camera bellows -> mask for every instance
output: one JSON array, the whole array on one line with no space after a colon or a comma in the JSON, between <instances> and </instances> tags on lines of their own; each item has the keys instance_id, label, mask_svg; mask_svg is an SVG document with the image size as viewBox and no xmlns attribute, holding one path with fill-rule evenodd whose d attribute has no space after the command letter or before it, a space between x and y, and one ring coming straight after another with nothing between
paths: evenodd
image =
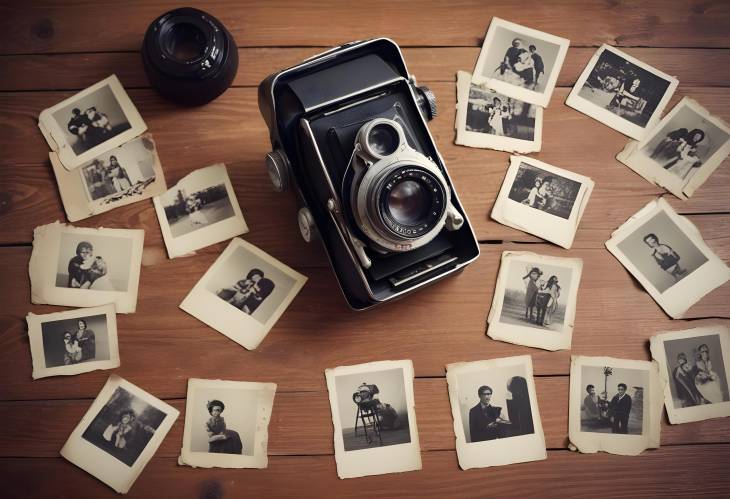
<instances>
[{"instance_id":1,"label":"camera bellows","mask_svg":"<svg viewBox=\"0 0 730 499\"><path fill-rule=\"evenodd\" d=\"M151 23L145 35L141 52L145 71L152 86L163 96L181 105L194 106L205 104L220 96L231 84L236 74L238 66L238 56L235 40L219 20L205 12L192 8L180 8L165 13Z\"/></svg>"}]
</instances>

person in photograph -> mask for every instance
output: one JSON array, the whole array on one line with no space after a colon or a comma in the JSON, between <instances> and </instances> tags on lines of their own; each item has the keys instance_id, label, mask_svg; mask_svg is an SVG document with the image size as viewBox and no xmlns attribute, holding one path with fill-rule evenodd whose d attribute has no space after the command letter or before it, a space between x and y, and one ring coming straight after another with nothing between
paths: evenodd
<instances>
[{"instance_id":1,"label":"person in photograph","mask_svg":"<svg viewBox=\"0 0 730 499\"><path fill-rule=\"evenodd\" d=\"M63 361L64 365L70 365L78 363L82 360L82 350L75 336L72 332L66 331L63 336L64 348L64 357Z\"/></svg>"},{"instance_id":2,"label":"person in photograph","mask_svg":"<svg viewBox=\"0 0 730 499\"><path fill-rule=\"evenodd\" d=\"M709 348L707 344L703 344L698 347L695 366L696 367L695 382L696 386L704 399L709 403L718 403L724 401L723 392L718 375L713 369L712 363L710 356Z\"/></svg>"},{"instance_id":3,"label":"person in photograph","mask_svg":"<svg viewBox=\"0 0 730 499\"><path fill-rule=\"evenodd\" d=\"M538 267L532 267L522 279L525 284L525 318L532 323L533 317L533 312L535 307L538 290L537 281L543 273Z\"/></svg>"},{"instance_id":4,"label":"person in photograph","mask_svg":"<svg viewBox=\"0 0 730 499\"><path fill-rule=\"evenodd\" d=\"M230 288L224 288L216 292L217 296L231 304L237 308L250 315L254 312L267 297L273 292L275 285L272 281L264 276L264 272L254 267L247 275L246 279L240 280Z\"/></svg>"},{"instance_id":5,"label":"person in photograph","mask_svg":"<svg viewBox=\"0 0 730 499\"><path fill-rule=\"evenodd\" d=\"M689 132L688 128L679 128L668 133L664 139L655 147L650 156L653 159L664 162L675 157L676 153L681 145L686 142L686 139Z\"/></svg>"},{"instance_id":6,"label":"person in photograph","mask_svg":"<svg viewBox=\"0 0 730 499\"><path fill-rule=\"evenodd\" d=\"M651 255L659 266L673 277L677 282L686 275L686 269L682 268L679 262L680 258L677 252L673 250L670 246L660 243L658 238L654 233L650 233L644 236L643 240L652 251Z\"/></svg>"},{"instance_id":7,"label":"person in photograph","mask_svg":"<svg viewBox=\"0 0 730 499\"><path fill-rule=\"evenodd\" d=\"M623 434L627 434L629 417L632 405L632 398L626 393L627 385L623 383L619 383L617 386L617 393L609 403L609 411L611 411L612 433Z\"/></svg>"},{"instance_id":8,"label":"person in photograph","mask_svg":"<svg viewBox=\"0 0 730 499\"><path fill-rule=\"evenodd\" d=\"M134 423L136 419L136 413L131 409L127 409L120 412L118 420L108 425L102 435L105 441L109 443L112 448L122 450L127 448L128 442L133 439L135 430Z\"/></svg>"},{"instance_id":9,"label":"person in photograph","mask_svg":"<svg viewBox=\"0 0 730 499\"><path fill-rule=\"evenodd\" d=\"M111 181L113 189L115 193L122 192L132 187L131 181L126 171L119 163L116 156L113 155L109 157L109 164L107 168L107 176Z\"/></svg>"},{"instance_id":10,"label":"person in photograph","mask_svg":"<svg viewBox=\"0 0 730 499\"><path fill-rule=\"evenodd\" d=\"M87 131L87 142L90 142L91 146L99 144L108 139L112 131L112 127L106 114L97 111L96 107L92 106L87 108L84 113L90 125Z\"/></svg>"},{"instance_id":11,"label":"person in photograph","mask_svg":"<svg viewBox=\"0 0 730 499\"><path fill-rule=\"evenodd\" d=\"M199 225L204 226L208 224L207 218L202 211L203 206L201 200L197 197L193 195L187 198L185 206L188 214L189 214L190 220L193 225Z\"/></svg>"},{"instance_id":12,"label":"person in photograph","mask_svg":"<svg viewBox=\"0 0 730 499\"><path fill-rule=\"evenodd\" d=\"M640 95L638 93L641 83L640 79L629 75L624 79L613 98L609 104L609 108L623 109L631 111L636 110L641 99Z\"/></svg>"},{"instance_id":13,"label":"person in photograph","mask_svg":"<svg viewBox=\"0 0 730 499\"><path fill-rule=\"evenodd\" d=\"M542 183L542 178L536 176L533 187L530 190L525 198L521 203L529 206L535 207L538 202L539 192L540 187L541 189Z\"/></svg>"},{"instance_id":14,"label":"person in photograph","mask_svg":"<svg viewBox=\"0 0 730 499\"><path fill-rule=\"evenodd\" d=\"M107 266L102 257L98 256L94 259L93 254L93 245L87 241L82 241L77 245L76 252L76 256L71 258L68 265L68 283L67 287L72 288L88 289L101 277L107 274Z\"/></svg>"},{"instance_id":15,"label":"person in photograph","mask_svg":"<svg viewBox=\"0 0 730 499\"><path fill-rule=\"evenodd\" d=\"M533 88L534 86L536 73L535 66L535 62L530 52L524 50L519 54L517 62L514 64L513 68L516 74L521 80L521 86L528 88Z\"/></svg>"},{"instance_id":16,"label":"person in photograph","mask_svg":"<svg viewBox=\"0 0 730 499\"><path fill-rule=\"evenodd\" d=\"M505 121L511 119L512 115L509 106L502 106L501 100L496 96L493 100L494 105L490 108L489 113L488 124L490 128L490 133L500 136L505 136Z\"/></svg>"},{"instance_id":17,"label":"person in photograph","mask_svg":"<svg viewBox=\"0 0 730 499\"><path fill-rule=\"evenodd\" d=\"M225 409L224 403L219 400L212 400L207 403L207 408L211 417L205 424L205 429L207 433L210 453L234 454L243 454L243 445L239 435L236 431L228 429L224 418L221 414Z\"/></svg>"},{"instance_id":18,"label":"person in photograph","mask_svg":"<svg viewBox=\"0 0 730 499\"><path fill-rule=\"evenodd\" d=\"M534 72L534 78L533 89L538 85L540 76L545 73L545 66L542 57L538 54L537 49L535 45L530 45L529 48L533 62Z\"/></svg>"},{"instance_id":19,"label":"person in photograph","mask_svg":"<svg viewBox=\"0 0 730 499\"><path fill-rule=\"evenodd\" d=\"M534 433L534 426L532 418L528 387L526 378L519 376L515 376L510 378L507 384L507 389L511 394L513 398L507 400L507 407L508 417L510 424L511 436L516 436Z\"/></svg>"},{"instance_id":20,"label":"person in photograph","mask_svg":"<svg viewBox=\"0 0 730 499\"><path fill-rule=\"evenodd\" d=\"M502 408L490 404L491 397L493 392L490 386L482 385L478 390L478 394L480 401L469 411L469 425L471 442L477 442L493 440L500 437L500 423L504 423L508 422L502 416Z\"/></svg>"},{"instance_id":21,"label":"person in photograph","mask_svg":"<svg viewBox=\"0 0 730 499\"><path fill-rule=\"evenodd\" d=\"M81 361L86 361L95 359L96 349L96 337L94 332L90 329L87 326L86 320L80 318L77 323L77 329L74 335L76 341L81 350Z\"/></svg>"},{"instance_id":22,"label":"person in photograph","mask_svg":"<svg viewBox=\"0 0 730 499\"><path fill-rule=\"evenodd\" d=\"M85 113L81 113L80 109L74 108L72 111L72 115L67 125L68 131L79 138L83 142L87 142L87 133L92 124Z\"/></svg>"},{"instance_id":23,"label":"person in photograph","mask_svg":"<svg viewBox=\"0 0 730 499\"><path fill-rule=\"evenodd\" d=\"M586 388L587 394L583 402L583 407L586 418L591 422L597 423L601 421L601 411L599 403L600 399L596 392L594 385L590 384Z\"/></svg>"},{"instance_id":24,"label":"person in photograph","mask_svg":"<svg viewBox=\"0 0 730 499\"><path fill-rule=\"evenodd\" d=\"M504 75L508 70L515 71L515 66L518 62L521 54L525 52L523 47L524 43L520 38L514 38L510 47L506 51L502 62L498 68L501 75Z\"/></svg>"},{"instance_id":25,"label":"person in photograph","mask_svg":"<svg viewBox=\"0 0 730 499\"><path fill-rule=\"evenodd\" d=\"M695 378L697 374L697 368L689 363L687 356L683 351L677 355L677 364L672 373L672 378L677 393L681 401L682 407L690 407L703 404L707 402L697 388L695 382Z\"/></svg>"},{"instance_id":26,"label":"person in photograph","mask_svg":"<svg viewBox=\"0 0 730 499\"><path fill-rule=\"evenodd\" d=\"M546 326L551 324L553 314L557 308L557 302L560 295L560 287L558 283L558 276L552 275L545 284L539 287L536 299L537 316L536 321L538 325Z\"/></svg>"},{"instance_id":27,"label":"person in photograph","mask_svg":"<svg viewBox=\"0 0 730 499\"><path fill-rule=\"evenodd\" d=\"M702 161L698 156L698 144L704 140L705 136L705 132L699 129L695 129L687 133L686 137L679 140L672 158L663 165L663 168L674 174L681 179L685 179L693 168L697 168L702 165Z\"/></svg>"}]
</instances>

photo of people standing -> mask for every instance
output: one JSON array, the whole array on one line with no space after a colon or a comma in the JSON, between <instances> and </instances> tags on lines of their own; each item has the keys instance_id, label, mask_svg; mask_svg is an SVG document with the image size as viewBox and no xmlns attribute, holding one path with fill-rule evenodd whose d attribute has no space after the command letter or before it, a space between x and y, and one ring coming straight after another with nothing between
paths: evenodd
<instances>
[{"instance_id":1,"label":"photo of people standing","mask_svg":"<svg viewBox=\"0 0 730 499\"><path fill-rule=\"evenodd\" d=\"M581 405L581 431L588 432L641 435L643 424L644 401L648 395L647 391L649 375L647 371L605 366L582 366L581 385L585 387L585 393Z\"/></svg>"},{"instance_id":2,"label":"photo of people standing","mask_svg":"<svg viewBox=\"0 0 730 499\"><path fill-rule=\"evenodd\" d=\"M722 349L719 334L705 335L664 341L664 348L666 355L666 365L669 371L669 385L675 409L725 402L730 400Z\"/></svg>"},{"instance_id":3,"label":"photo of people standing","mask_svg":"<svg viewBox=\"0 0 730 499\"><path fill-rule=\"evenodd\" d=\"M535 130L536 110L535 106L503 95L493 91L481 85L471 83L469 93L469 99L466 111L466 122L465 129L469 131L523 140L534 140Z\"/></svg>"},{"instance_id":4,"label":"photo of people standing","mask_svg":"<svg viewBox=\"0 0 730 499\"><path fill-rule=\"evenodd\" d=\"M628 61L620 55L609 50L603 50L579 92L578 95L596 105L641 127L645 127L670 86L670 82Z\"/></svg>"},{"instance_id":5,"label":"photo of people standing","mask_svg":"<svg viewBox=\"0 0 730 499\"><path fill-rule=\"evenodd\" d=\"M531 207L551 214L567 220L570 216L577 197L581 187L581 183L541 169L522 161L517 172L508 196L512 200Z\"/></svg>"},{"instance_id":6,"label":"photo of people standing","mask_svg":"<svg viewBox=\"0 0 730 499\"><path fill-rule=\"evenodd\" d=\"M53 117L66 135L66 140L76 155L79 155L131 128L130 124L109 85L104 85L88 95L75 100L67 106L53 113Z\"/></svg>"},{"instance_id":7,"label":"photo of people standing","mask_svg":"<svg viewBox=\"0 0 730 499\"><path fill-rule=\"evenodd\" d=\"M191 192L179 187L173 191L169 191L162 196L165 214L173 237L178 237L234 216L235 212L228 196L226 185L222 183Z\"/></svg>"},{"instance_id":8,"label":"photo of people standing","mask_svg":"<svg viewBox=\"0 0 730 499\"><path fill-rule=\"evenodd\" d=\"M44 322L41 326L45 367L48 368L109 359L108 338L106 315L96 315L87 317Z\"/></svg>"}]
</instances>

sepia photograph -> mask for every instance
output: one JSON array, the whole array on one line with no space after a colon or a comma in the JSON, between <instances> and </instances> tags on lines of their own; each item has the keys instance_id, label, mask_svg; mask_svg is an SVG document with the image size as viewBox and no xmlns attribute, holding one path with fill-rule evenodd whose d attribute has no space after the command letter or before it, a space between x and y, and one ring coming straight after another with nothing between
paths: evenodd
<instances>
[{"instance_id":1,"label":"sepia photograph","mask_svg":"<svg viewBox=\"0 0 730 499\"><path fill-rule=\"evenodd\" d=\"M61 455L69 461L94 476L120 493L126 493L152 457L179 414L176 409L116 375L112 375L80 422L73 431L61 451Z\"/></svg>"},{"instance_id":2,"label":"sepia photograph","mask_svg":"<svg viewBox=\"0 0 730 499\"><path fill-rule=\"evenodd\" d=\"M465 470L476 467L486 467L546 459L547 453L538 409L530 355L471 362L450 364L446 366L448 387L456 438L457 455L460 467Z\"/></svg>"},{"instance_id":3,"label":"sepia photograph","mask_svg":"<svg viewBox=\"0 0 730 499\"><path fill-rule=\"evenodd\" d=\"M616 158L640 175L651 182L665 188L680 199L688 199L709 177L730 153L730 126L719 118L712 115L694 100L684 97L647 135L641 142L630 141Z\"/></svg>"},{"instance_id":4,"label":"sepia photograph","mask_svg":"<svg viewBox=\"0 0 730 499\"><path fill-rule=\"evenodd\" d=\"M579 223L595 183L591 179L525 156L511 156L510 165L499 193L491 212L491 217L500 223L529 233L552 242L567 249L571 247Z\"/></svg>"},{"instance_id":5,"label":"sepia photograph","mask_svg":"<svg viewBox=\"0 0 730 499\"><path fill-rule=\"evenodd\" d=\"M305 283L307 278L254 246L238 238L234 238L228 246L185 298L179 307L187 312L248 349L256 348L286 309Z\"/></svg>"},{"instance_id":6,"label":"sepia photograph","mask_svg":"<svg viewBox=\"0 0 730 499\"><path fill-rule=\"evenodd\" d=\"M574 86L566 101L567 105L636 140L642 140L648 131L658 122L662 112L671 98L679 83L677 79L646 64L613 47L604 44L595 53Z\"/></svg>"},{"instance_id":7,"label":"sepia photograph","mask_svg":"<svg viewBox=\"0 0 730 499\"><path fill-rule=\"evenodd\" d=\"M570 43L569 40L493 17L486 35L474 72L473 81L477 83L485 83L497 91L509 96L537 106L547 107Z\"/></svg>"},{"instance_id":8,"label":"sepia photograph","mask_svg":"<svg viewBox=\"0 0 730 499\"><path fill-rule=\"evenodd\" d=\"M178 463L196 467L253 468L266 468L268 464L267 450L268 438L268 429L277 384L200 379L190 378L188 384L183 445Z\"/></svg>"},{"instance_id":9,"label":"sepia photograph","mask_svg":"<svg viewBox=\"0 0 730 499\"><path fill-rule=\"evenodd\" d=\"M606 357L572 356L570 375L569 437L571 443L582 453L594 453L599 451L623 455L636 455L648 448L658 448L660 443L661 416L664 399L664 380L660 377L657 363L639 360L628 360Z\"/></svg>"},{"instance_id":10,"label":"sepia photograph","mask_svg":"<svg viewBox=\"0 0 730 499\"><path fill-rule=\"evenodd\" d=\"M725 283L730 277L730 270L724 262L716 256L706 244L698 230L689 220L677 214L663 198L658 198L648 204L614 232L606 247L642 285L657 303L673 318L680 318L689 308L706 294Z\"/></svg>"},{"instance_id":11,"label":"sepia photograph","mask_svg":"<svg viewBox=\"0 0 730 499\"><path fill-rule=\"evenodd\" d=\"M334 430L335 457L339 478L347 478L417 470L421 468L420 448L415 418L413 390L413 369L411 360L398 361L386 361L327 369L325 373L329 394Z\"/></svg>"},{"instance_id":12,"label":"sepia photograph","mask_svg":"<svg viewBox=\"0 0 730 499\"><path fill-rule=\"evenodd\" d=\"M539 151L541 146L542 108L495 92L483 84L473 84L469 73L458 71L457 82L456 144L472 147L486 148L504 151L525 153Z\"/></svg>"},{"instance_id":13,"label":"sepia photograph","mask_svg":"<svg viewBox=\"0 0 730 499\"><path fill-rule=\"evenodd\" d=\"M63 204L69 221L74 222L163 193L167 188L155 144L150 134L145 134L103 154L74 170L70 171L63 168L55 151L49 154Z\"/></svg>"},{"instance_id":14,"label":"sepia photograph","mask_svg":"<svg viewBox=\"0 0 730 499\"><path fill-rule=\"evenodd\" d=\"M140 271L144 231L131 229L96 229L78 228L56 222L35 228L33 249L30 264L32 303L74 306L95 306L115 302L117 312L130 313L135 311Z\"/></svg>"},{"instance_id":15,"label":"sepia photograph","mask_svg":"<svg viewBox=\"0 0 730 499\"><path fill-rule=\"evenodd\" d=\"M57 153L59 161L66 169L71 170L143 133L147 127L115 75L105 79L52 107L42 111L39 117L38 125L52 150Z\"/></svg>"},{"instance_id":16,"label":"sepia photograph","mask_svg":"<svg viewBox=\"0 0 730 499\"><path fill-rule=\"evenodd\" d=\"M248 232L248 228L245 222L224 164L217 164L191 172L165 193L153 199L169 258L191 254L196 250Z\"/></svg>"},{"instance_id":17,"label":"sepia photograph","mask_svg":"<svg viewBox=\"0 0 730 499\"><path fill-rule=\"evenodd\" d=\"M551 350L570 349L574 324L577 298L583 263L581 258L567 258L547 256L529 252L503 251L492 305L488 317L487 335L496 340Z\"/></svg>"},{"instance_id":18,"label":"sepia photograph","mask_svg":"<svg viewBox=\"0 0 730 499\"><path fill-rule=\"evenodd\" d=\"M99 307L87 308L40 315L29 313L26 318L33 365L33 379L59 375L73 375L100 369L110 369L120 366L115 309L113 303Z\"/></svg>"},{"instance_id":19,"label":"sepia photograph","mask_svg":"<svg viewBox=\"0 0 730 499\"><path fill-rule=\"evenodd\" d=\"M667 379L667 386L665 390L665 402L668 418L671 424L691 422L714 418L730 416L730 400L728 372L728 350L730 346L730 328L722 325L713 325L684 330L660 333L650 339L651 356L659 363L661 375Z\"/></svg>"}]
</instances>

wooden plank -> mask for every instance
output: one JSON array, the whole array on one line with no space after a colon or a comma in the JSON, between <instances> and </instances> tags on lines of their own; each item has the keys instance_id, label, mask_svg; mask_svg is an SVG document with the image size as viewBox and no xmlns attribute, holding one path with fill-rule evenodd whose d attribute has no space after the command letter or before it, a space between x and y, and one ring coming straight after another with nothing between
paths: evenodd
<instances>
[{"instance_id":1,"label":"wooden plank","mask_svg":"<svg viewBox=\"0 0 730 499\"><path fill-rule=\"evenodd\" d=\"M60 400L56 401L24 401L0 402L0 418L4 423L0 428L0 457L55 457L73 429L89 407L91 400ZM328 416L330 411L327 391L309 392L277 392L270 425L268 450L270 455L333 455L332 425ZM455 437L445 378L416 379L414 390L421 448L425 451L455 450ZM547 447L551 449L567 448L569 380L567 376L536 378L536 390ZM730 443L730 429L725 419L718 419L683 425L669 425L664 417L661 438L662 445L680 445L706 443ZM182 413L156 453L156 457L178 457L182 443L184 424L185 400L177 399L167 401ZM18 432L27 423L29 414L43 423L29 432ZM311 418L303 425L301 419L303 406L309 414L317 414L322 417Z\"/></svg>"},{"instance_id":2,"label":"wooden plank","mask_svg":"<svg viewBox=\"0 0 730 499\"><path fill-rule=\"evenodd\" d=\"M423 470L414 472L357 479L341 480L337 478L334 459L330 456L309 456L271 457L266 470L192 469L178 466L175 458L153 458L125 498L171 498L252 497L283 498L296 497L319 499L323 497L396 497L404 499L421 499L425 497L473 498L514 496L519 497L540 497L556 495L566 498L605 497L656 497L659 491L670 490L673 497L726 497L730 481L727 463L730 458L730 444L711 446L694 445L662 448L634 457L616 456L607 454L583 455L567 451L549 451L547 460L516 465L466 471L458 470L455 451L422 452ZM5 497L23 499L30 497L118 498L113 490L61 458L37 459L8 458L0 460L0 477ZM691 463L702 463L701 478Z\"/></svg>"},{"instance_id":3,"label":"wooden plank","mask_svg":"<svg viewBox=\"0 0 730 499\"><path fill-rule=\"evenodd\" d=\"M254 89L236 87L203 109L181 109L165 102L151 90L143 89L129 92L156 138L163 167L170 185L193 169L217 162L228 162L233 183L245 215L254 230L296 233L295 210L292 197L272 192L262 159L269 148L267 132L258 112ZM664 191L650 184L613 158L627 142L626 137L561 104L569 90L558 89L552 105L545 114L542 160L591 177L597 183L578 232L574 247L594 247L602 245L614 229L649 201ZM0 124L6 131L2 139L4 154L0 164L0 222L5 229L0 236L0 243L30 242L34 226L64 218L47 157L48 148L36 127L37 116L42 109L69 96L68 92L0 93ZM448 167L456 188L480 240L535 241L539 239L491 221L488 217L508 164L507 153L462 147L453 145L454 85L438 82L434 86L444 111L430 126ZM668 198L681 213L727 212L727 190L730 185L730 161L726 161L689 202ZM80 223L87 226L141 226L148 229L148 235L159 239L159 228L150 202L146 201L109 212ZM689 88L689 94L730 122L730 94L722 88Z\"/></svg>"},{"instance_id":4,"label":"wooden plank","mask_svg":"<svg viewBox=\"0 0 730 499\"><path fill-rule=\"evenodd\" d=\"M724 2L708 3L702 0L664 2L660 0L647 1L626 6L619 2L590 2L564 1L548 5L536 0L525 0L517 10L509 0L496 0L486 5L475 0L461 2L457 5L431 0L397 3L379 0L370 3L367 12L353 10L351 4L332 1L314 1L301 8L299 3L292 0L279 2L274 6L263 0L239 1L195 2L222 21L232 33L239 46L328 46L375 36L391 37L403 45L420 46L479 46L492 17L497 16L569 39L575 46L595 46L604 43L626 46L682 47L727 47L727 27L730 20L730 7ZM93 7L80 3L31 1L15 5L4 5L0 11L0 31L3 35L2 53L39 53L138 50L148 24L160 14L180 4L171 0L156 0L136 3L96 2ZM104 27L109 19L125 19L90 41L82 26Z\"/></svg>"},{"instance_id":5,"label":"wooden plank","mask_svg":"<svg viewBox=\"0 0 730 499\"><path fill-rule=\"evenodd\" d=\"M0 56L0 91L55 90L79 90L114 73L124 82L126 88L149 88L139 52L97 52L89 53L18 55ZM730 49L661 48L633 47L625 50L629 54L679 79L682 86L727 86L730 75ZM410 72L423 82L452 82L457 70L472 71L479 53L479 47L404 47L403 53ZM280 69L292 66L317 53L321 49L308 47L276 48L257 48L238 48L240 64L233 86L256 86L268 75ZM572 86L595 51L592 47L570 47L558 79L557 86ZM702 66L695 62L702 61Z\"/></svg>"},{"instance_id":6,"label":"wooden plank","mask_svg":"<svg viewBox=\"0 0 730 499\"><path fill-rule=\"evenodd\" d=\"M306 259L283 258L311 279L258 349L249 352L180 310L177 306L216 257L222 246L193 258L157 261L150 257L142 270L137 313L118 316L121 367L116 371L122 376L141 381L148 390L164 398L183 398L188 377L275 381L285 391L324 389L324 368L384 359L413 358L417 376L443 376L446 363L525 354L532 354L536 374L568 374L570 354L605 355L648 360L647 338L658 331L681 329L727 321L693 321L671 320L605 249L573 250L569 255L583 258L585 263L571 351L550 352L493 341L484 335L486 317L491 303L501 252L510 249L566 256L567 251L543 244L483 244L481 258L462 273L399 301L359 314L348 310L330 271L306 264ZM46 313L58 307L29 305L27 266L30 248L0 248L6 282L14 284L0 289L0 301L4 306L0 326L0 400L79 398L95 397L109 373L95 372L72 378L58 377L32 381L30 357L24 317L27 312ZM688 318L729 317L730 286L727 282L690 309ZM710 241L714 248L721 241L725 259L730 259L729 235L725 228L724 238ZM279 258L280 253L262 246Z\"/></svg>"}]
</instances>

